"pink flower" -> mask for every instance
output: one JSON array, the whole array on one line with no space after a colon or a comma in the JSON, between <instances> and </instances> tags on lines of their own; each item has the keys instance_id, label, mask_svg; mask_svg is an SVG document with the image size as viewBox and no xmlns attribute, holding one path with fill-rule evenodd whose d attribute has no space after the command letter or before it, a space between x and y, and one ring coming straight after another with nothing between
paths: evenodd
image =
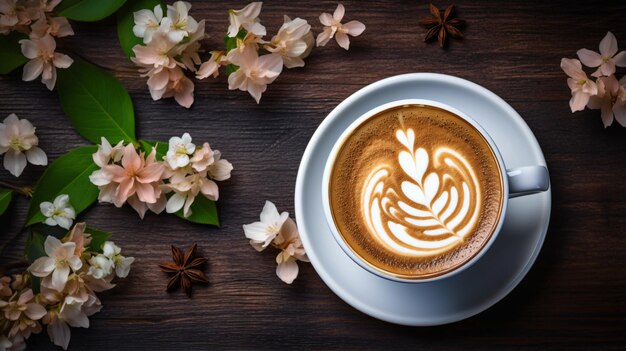
<instances>
[{"instance_id":1,"label":"pink flower","mask_svg":"<svg viewBox=\"0 0 626 351\"><path fill-rule=\"evenodd\" d=\"M621 126L626 127L626 89L621 85L618 82L614 75L611 75L607 77L600 77L597 82L598 90L598 94L590 98L588 105L589 108L594 109L601 109L601 115L605 128L612 124L614 117Z\"/></svg>"},{"instance_id":2,"label":"pink flower","mask_svg":"<svg viewBox=\"0 0 626 351\"><path fill-rule=\"evenodd\" d=\"M19 41L23 55L27 57L30 61L26 63L23 69L23 81L31 81L42 75L42 81L50 91L53 89L56 82L56 68L67 68L74 62L69 56L54 52L56 48L56 43L51 35L45 34L42 38L23 39Z\"/></svg>"},{"instance_id":3,"label":"pink flower","mask_svg":"<svg viewBox=\"0 0 626 351\"><path fill-rule=\"evenodd\" d=\"M219 74L219 68L226 63L223 51L211 51L211 58L205 62L201 64L201 65L197 72L196 77L198 79L203 79L211 76L215 79Z\"/></svg>"},{"instance_id":4,"label":"pink flower","mask_svg":"<svg viewBox=\"0 0 626 351\"><path fill-rule=\"evenodd\" d=\"M595 52L584 48L579 50L577 53L580 60L587 67L600 67L591 75L595 77L608 76L615 73L615 66L626 67L626 51L622 51L618 53L617 41L614 35L609 30L600 43L599 48L600 53Z\"/></svg>"},{"instance_id":5,"label":"pink flower","mask_svg":"<svg viewBox=\"0 0 626 351\"><path fill-rule=\"evenodd\" d=\"M283 61L280 55L276 54L269 54L259 57L256 50L245 50L240 54L237 49L233 49L228 54L228 60L233 64L239 66L238 70L234 72L228 77L229 87L230 90L238 89L242 91L248 91L258 104L262 94L267 89L267 85L273 82L282 71Z\"/></svg>"},{"instance_id":6,"label":"pink flower","mask_svg":"<svg viewBox=\"0 0 626 351\"><path fill-rule=\"evenodd\" d=\"M215 162L214 153L211 149L209 144L205 142L202 147L196 150L195 151L190 159L191 164L194 171L198 172L202 172L206 171L209 167L211 165ZM220 151L216 150L218 153Z\"/></svg>"},{"instance_id":7,"label":"pink flower","mask_svg":"<svg viewBox=\"0 0 626 351\"><path fill-rule=\"evenodd\" d=\"M18 9L17 0L0 0L0 33L8 33L9 30L19 22L18 13Z\"/></svg>"},{"instance_id":8,"label":"pink flower","mask_svg":"<svg viewBox=\"0 0 626 351\"><path fill-rule=\"evenodd\" d=\"M211 178L218 181L223 181L229 179L231 176L231 171L234 169L231 163L225 159L221 159L221 152L218 150L213 150L213 157L214 161L208 167L208 172Z\"/></svg>"},{"instance_id":9,"label":"pink flower","mask_svg":"<svg viewBox=\"0 0 626 351\"><path fill-rule=\"evenodd\" d=\"M190 108L194 101L194 97L193 93L195 88L193 82L187 77L184 74L180 68L176 67L176 69L169 70L169 82L164 93L163 93L162 97L173 97L182 107Z\"/></svg>"},{"instance_id":10,"label":"pink flower","mask_svg":"<svg viewBox=\"0 0 626 351\"><path fill-rule=\"evenodd\" d=\"M148 157L144 158L144 153L138 154L133 145L129 144L124 149L124 155L121 160L121 165L115 164L105 165L99 173L94 172L90 178L92 182L100 187L99 201L104 202L112 202L116 207L120 207L127 201L139 214L142 219L148 208L158 214L164 209L166 200L161 194L162 175L165 169L162 163L156 161L156 152L154 148Z\"/></svg>"},{"instance_id":11,"label":"pink flower","mask_svg":"<svg viewBox=\"0 0 626 351\"><path fill-rule=\"evenodd\" d=\"M332 16L328 13L322 13L319 18L321 23L325 26L324 31L317 36L317 46L325 46L331 38L332 39L334 35L339 46L347 50L349 49L350 41L348 35L355 37L360 35L366 28L364 24L358 21L351 21L345 24L340 23L345 13L345 8L340 2Z\"/></svg>"},{"instance_id":12,"label":"pink flower","mask_svg":"<svg viewBox=\"0 0 626 351\"><path fill-rule=\"evenodd\" d=\"M567 83L571 90L572 97L570 101L570 107L572 112L583 110L589 100L590 96L595 95L599 92L597 86L592 80L589 80L586 74L583 70L579 60L563 58L561 61L561 69L571 78L568 78Z\"/></svg>"},{"instance_id":13,"label":"pink flower","mask_svg":"<svg viewBox=\"0 0 626 351\"><path fill-rule=\"evenodd\" d=\"M298 260L305 262L309 262L307 255L301 241L297 227L294 221L289 217L283 224L277 236L273 241L274 245L281 250L281 251L276 258L277 266L276 273L279 278L286 283L290 284L294 281L298 274L299 270L298 266L296 262Z\"/></svg>"},{"instance_id":14,"label":"pink flower","mask_svg":"<svg viewBox=\"0 0 626 351\"><path fill-rule=\"evenodd\" d=\"M136 56L130 59L136 64L140 66L145 75L152 75L160 72L165 68L175 68L177 63L173 56L175 53L172 52L176 44L170 41L165 34L157 31L153 36L151 41L146 45L135 45L132 49L135 55Z\"/></svg>"},{"instance_id":15,"label":"pink flower","mask_svg":"<svg viewBox=\"0 0 626 351\"><path fill-rule=\"evenodd\" d=\"M31 289L27 289L21 293L18 299L8 302L0 300L0 308L3 312L6 319L12 321L18 321L23 315L29 319L35 321L41 319L46 313L46 309L41 305L35 302L33 293Z\"/></svg>"},{"instance_id":16,"label":"pink flower","mask_svg":"<svg viewBox=\"0 0 626 351\"><path fill-rule=\"evenodd\" d=\"M54 37L62 37L74 35L74 32L66 17L51 17L41 16L31 27L32 31L30 35L31 38L40 38L47 34L49 34Z\"/></svg>"}]
</instances>

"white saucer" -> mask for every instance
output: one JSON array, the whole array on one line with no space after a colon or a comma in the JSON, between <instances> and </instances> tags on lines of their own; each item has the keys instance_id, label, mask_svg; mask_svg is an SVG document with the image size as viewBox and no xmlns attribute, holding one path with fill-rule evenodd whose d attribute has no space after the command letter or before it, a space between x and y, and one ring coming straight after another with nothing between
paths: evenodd
<instances>
[{"instance_id":1,"label":"white saucer","mask_svg":"<svg viewBox=\"0 0 626 351\"><path fill-rule=\"evenodd\" d=\"M351 260L340 248L327 225L322 204L322 175L326 161L335 142L347 126L364 113L375 107L395 100L416 98L438 101L464 112L479 123L488 132L499 148L507 168L545 164L543 153L530 129L514 109L491 91L466 80L441 74L417 73L388 78L372 84L356 92L340 104L325 118L312 137L303 155L297 178L295 196L295 210L300 234L312 265L323 280L340 298L357 309L378 319L403 325L428 326L450 323L470 317L487 309L507 295L524 277L534 262L542 246L549 223L551 204L551 191L511 199L502 231L487 253L475 264L459 274L440 281L413 284L393 282L368 272Z\"/></svg>"}]
</instances>

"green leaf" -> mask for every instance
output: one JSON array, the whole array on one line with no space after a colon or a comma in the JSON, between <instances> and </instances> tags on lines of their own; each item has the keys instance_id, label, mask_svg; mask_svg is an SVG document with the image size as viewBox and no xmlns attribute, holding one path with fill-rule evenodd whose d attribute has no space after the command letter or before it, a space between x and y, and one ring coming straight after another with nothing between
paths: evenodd
<instances>
[{"instance_id":1,"label":"green leaf","mask_svg":"<svg viewBox=\"0 0 626 351\"><path fill-rule=\"evenodd\" d=\"M122 140L129 142L135 142L135 122L133 104L127 91L114 77L93 65L77 59L68 69L58 70L57 89L63 110L76 130L84 137L94 143L100 143L101 137L105 137L112 145Z\"/></svg>"},{"instance_id":2,"label":"green leaf","mask_svg":"<svg viewBox=\"0 0 626 351\"><path fill-rule=\"evenodd\" d=\"M1 189L0 187L0 215L1 215L5 212L9 205L12 199L12 191L7 189Z\"/></svg>"},{"instance_id":3,"label":"green leaf","mask_svg":"<svg viewBox=\"0 0 626 351\"><path fill-rule=\"evenodd\" d=\"M7 35L0 35L0 74L6 74L21 66L29 60L22 54L19 40L28 38L28 36L24 34L16 32L13 32Z\"/></svg>"},{"instance_id":4,"label":"green leaf","mask_svg":"<svg viewBox=\"0 0 626 351\"><path fill-rule=\"evenodd\" d=\"M28 237L25 247L25 256L26 260L30 263L34 262L38 258L46 255L44 247L45 240L45 236L37 231L31 230Z\"/></svg>"},{"instance_id":5,"label":"green leaf","mask_svg":"<svg viewBox=\"0 0 626 351\"><path fill-rule=\"evenodd\" d=\"M150 9L152 12L156 5L161 5L162 10L164 6L161 0L138 0L134 1L130 0L125 5L117 14L117 32L121 47L128 58L134 57L134 53L131 49L136 45L143 44L143 38L136 37L133 32L134 22L134 12L144 9Z\"/></svg>"},{"instance_id":6,"label":"green leaf","mask_svg":"<svg viewBox=\"0 0 626 351\"><path fill-rule=\"evenodd\" d=\"M219 226L220 225L215 201L209 200L200 194L196 197L194 202L191 206L192 213L189 217L185 218L182 209L176 213L176 216L194 223L214 225ZM149 152L151 151L153 146L156 145L157 151L157 159L162 160L168 149L168 143L152 141L140 140L139 142L144 150L144 151Z\"/></svg>"},{"instance_id":7,"label":"green leaf","mask_svg":"<svg viewBox=\"0 0 626 351\"><path fill-rule=\"evenodd\" d=\"M86 22L92 22L101 20L109 16L119 9L127 0L64 0L55 8L55 12L60 16L64 16L72 20Z\"/></svg>"},{"instance_id":8,"label":"green leaf","mask_svg":"<svg viewBox=\"0 0 626 351\"><path fill-rule=\"evenodd\" d=\"M102 253L102 249L105 242L111 235L112 233L99 230L92 227L87 226L84 233L89 233L91 236L91 241L88 247L89 252L90 251Z\"/></svg>"},{"instance_id":9,"label":"green leaf","mask_svg":"<svg viewBox=\"0 0 626 351\"><path fill-rule=\"evenodd\" d=\"M46 201L53 201L58 195L65 194L69 194L70 202L77 215L87 208L97 199L99 191L97 187L90 182L89 177L91 173L99 168L92 160L92 154L97 151L97 146L85 146L76 148L61 156L48 167L36 185L33 196L30 203L27 216L27 226L42 222L45 218L40 210L40 203Z\"/></svg>"},{"instance_id":10,"label":"green leaf","mask_svg":"<svg viewBox=\"0 0 626 351\"><path fill-rule=\"evenodd\" d=\"M189 217L185 218L183 214L183 209L182 209L175 213L178 217L194 223L212 225L220 227L220 225L216 205L214 201L209 200L200 193L195 199L193 204L191 206L192 213Z\"/></svg>"}]
</instances>

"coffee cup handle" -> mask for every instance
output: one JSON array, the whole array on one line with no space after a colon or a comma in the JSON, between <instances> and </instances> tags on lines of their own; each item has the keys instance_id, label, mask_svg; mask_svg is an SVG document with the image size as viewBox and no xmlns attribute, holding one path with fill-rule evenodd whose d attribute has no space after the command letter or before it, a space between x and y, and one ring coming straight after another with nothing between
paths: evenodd
<instances>
[{"instance_id":1,"label":"coffee cup handle","mask_svg":"<svg viewBox=\"0 0 626 351\"><path fill-rule=\"evenodd\" d=\"M507 172L509 187L509 198L513 198L526 195L542 192L548 190L550 181L548 172L546 167L542 166L528 166L507 170Z\"/></svg>"}]
</instances>

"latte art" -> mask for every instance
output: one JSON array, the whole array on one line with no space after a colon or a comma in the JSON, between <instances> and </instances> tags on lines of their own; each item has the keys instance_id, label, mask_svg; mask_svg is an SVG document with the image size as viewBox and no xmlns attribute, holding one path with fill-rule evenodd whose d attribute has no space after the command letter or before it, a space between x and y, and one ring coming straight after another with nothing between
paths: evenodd
<instances>
[{"instance_id":1,"label":"latte art","mask_svg":"<svg viewBox=\"0 0 626 351\"><path fill-rule=\"evenodd\" d=\"M457 151L444 147L438 147L431 158L425 148L415 148L415 134L412 129L396 131L396 139L406 149L399 153L397 163L409 179L402 182L400 190L385 182L394 170L398 171L396 165L381 164L375 167L365 184L361 201L368 228L389 249L405 255L418 256L428 256L446 251L455 246L473 229L477 221L481 202L480 188L475 173L468 162Z\"/></svg>"},{"instance_id":2,"label":"latte art","mask_svg":"<svg viewBox=\"0 0 626 351\"><path fill-rule=\"evenodd\" d=\"M329 175L328 191L329 207L335 227L348 248L362 261L386 274L408 279L427 278L447 273L463 265L477 255L490 239L499 222L503 203L504 185L498 161L489 144L478 130L467 121L448 111L427 105L406 105L386 110L368 118L346 136L336 150Z\"/></svg>"}]
</instances>

